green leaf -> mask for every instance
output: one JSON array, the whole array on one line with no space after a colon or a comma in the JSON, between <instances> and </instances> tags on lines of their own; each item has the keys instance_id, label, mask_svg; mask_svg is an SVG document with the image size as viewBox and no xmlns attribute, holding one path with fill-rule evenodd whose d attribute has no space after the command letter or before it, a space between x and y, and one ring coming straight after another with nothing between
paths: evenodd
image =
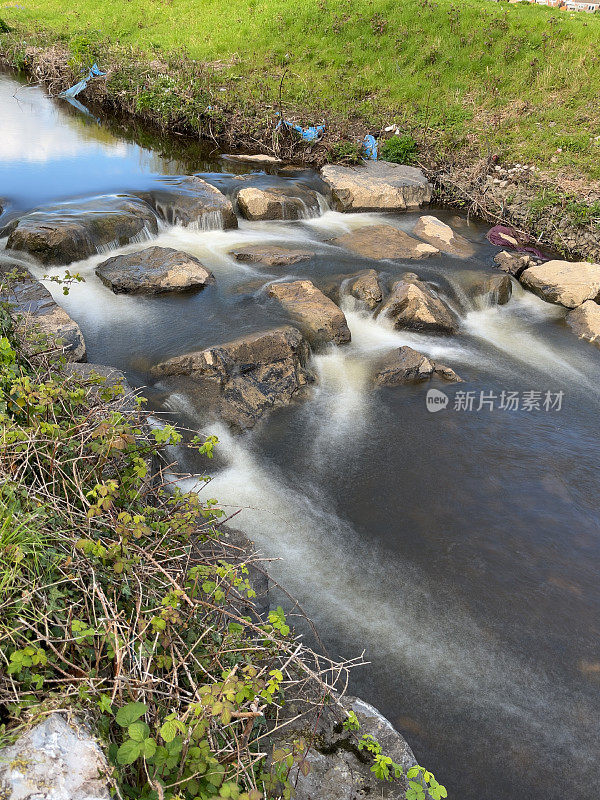
<instances>
[{"instance_id":1,"label":"green leaf","mask_svg":"<svg viewBox=\"0 0 600 800\"><path fill-rule=\"evenodd\" d=\"M144 722L137 721L139 722L132 723L128 728L128 733L131 739L137 742L141 742L145 740L149 733L149 729L148 725Z\"/></svg>"},{"instance_id":2,"label":"green leaf","mask_svg":"<svg viewBox=\"0 0 600 800\"><path fill-rule=\"evenodd\" d=\"M120 727L127 728L147 712L147 707L145 704L138 702L133 702L119 709L116 714L116 722Z\"/></svg>"},{"instance_id":3,"label":"green leaf","mask_svg":"<svg viewBox=\"0 0 600 800\"><path fill-rule=\"evenodd\" d=\"M137 742L131 739L128 739L120 746L117 755L117 760L120 765L130 765L134 763L140 755L142 747L142 743Z\"/></svg>"},{"instance_id":4,"label":"green leaf","mask_svg":"<svg viewBox=\"0 0 600 800\"><path fill-rule=\"evenodd\" d=\"M162 737L165 742L171 742L175 737L177 735L178 727L176 720L172 719L165 721L161 727L160 732Z\"/></svg>"},{"instance_id":5,"label":"green leaf","mask_svg":"<svg viewBox=\"0 0 600 800\"><path fill-rule=\"evenodd\" d=\"M150 737L146 738L142 744L143 750L143 755L147 758L152 758L156 752L157 746L155 740Z\"/></svg>"}]
</instances>

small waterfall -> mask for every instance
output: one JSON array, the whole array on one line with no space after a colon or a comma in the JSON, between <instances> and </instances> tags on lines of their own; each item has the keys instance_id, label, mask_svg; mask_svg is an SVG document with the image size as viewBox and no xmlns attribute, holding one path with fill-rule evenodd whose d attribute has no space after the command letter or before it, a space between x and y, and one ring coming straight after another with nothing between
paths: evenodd
<instances>
[{"instance_id":1,"label":"small waterfall","mask_svg":"<svg viewBox=\"0 0 600 800\"><path fill-rule=\"evenodd\" d=\"M141 244L156 238L156 234L148 228L147 224L144 224L143 228L137 233L131 237L128 238L127 243L128 245ZM98 254L104 254L114 250L120 249L125 245L118 239L113 239L112 241L102 244L96 244L95 248Z\"/></svg>"},{"instance_id":2,"label":"small waterfall","mask_svg":"<svg viewBox=\"0 0 600 800\"><path fill-rule=\"evenodd\" d=\"M222 211L218 210L204 212L198 219L189 223L188 228L195 231L205 232L224 229L224 220Z\"/></svg>"}]
</instances>

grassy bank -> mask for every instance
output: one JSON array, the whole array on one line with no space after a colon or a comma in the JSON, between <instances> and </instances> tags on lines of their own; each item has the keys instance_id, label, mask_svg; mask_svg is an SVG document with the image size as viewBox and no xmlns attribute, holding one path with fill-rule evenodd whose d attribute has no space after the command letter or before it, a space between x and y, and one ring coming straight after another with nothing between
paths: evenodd
<instances>
[{"instance_id":1,"label":"grassy bank","mask_svg":"<svg viewBox=\"0 0 600 800\"><path fill-rule=\"evenodd\" d=\"M358 122L373 132L393 122L410 131L442 161L463 148L480 155L496 154L503 160L537 164L550 174L575 176L590 181L600 180L600 111L597 101L600 91L597 44L600 39L600 15L571 14L528 4L509 5L470 0L456 4L448 0L408 0L402 3L376 0L358 7L344 0L235 0L226 4L214 0L157 2L153 0L109 0L97 6L80 0L38 0L34 3L3 3L0 12L6 23L30 34L37 29L68 42L75 58L97 57L102 64L107 42L133 48L152 58L171 60L182 55L198 61L184 88L175 73L165 73L161 86L149 87L138 103L159 107L168 116L172 97L189 92L198 113L208 108L242 111L245 117L272 115L281 100L284 112L300 112L308 123L322 117L342 128ZM129 79L143 82L143 71L130 73Z\"/></svg>"}]
</instances>

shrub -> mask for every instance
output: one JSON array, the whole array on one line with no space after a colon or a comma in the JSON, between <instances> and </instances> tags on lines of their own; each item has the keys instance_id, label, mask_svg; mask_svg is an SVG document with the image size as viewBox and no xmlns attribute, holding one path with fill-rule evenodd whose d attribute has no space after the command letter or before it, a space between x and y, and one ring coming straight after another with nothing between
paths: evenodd
<instances>
[{"instance_id":1,"label":"shrub","mask_svg":"<svg viewBox=\"0 0 600 800\"><path fill-rule=\"evenodd\" d=\"M380 155L382 159L393 163L408 164L414 163L417 150L417 145L414 139L409 134L400 135L394 136L383 143L380 148Z\"/></svg>"}]
</instances>

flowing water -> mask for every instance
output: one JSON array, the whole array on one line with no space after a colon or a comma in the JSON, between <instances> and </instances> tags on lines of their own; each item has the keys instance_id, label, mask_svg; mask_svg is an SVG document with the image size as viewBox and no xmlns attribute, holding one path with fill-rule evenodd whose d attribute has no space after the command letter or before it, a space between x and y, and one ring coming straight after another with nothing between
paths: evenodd
<instances>
[{"instance_id":1,"label":"flowing water","mask_svg":"<svg viewBox=\"0 0 600 800\"><path fill-rule=\"evenodd\" d=\"M476 256L467 260L440 256L421 262L372 262L331 245L332 237L365 224L386 222L410 231L417 215L338 214L323 204L321 215L294 223L240 223L239 230L225 231L162 226L156 244L192 252L216 274L216 284L197 294L150 297L115 296L93 274L104 253L69 267L87 278L64 298L54 283L47 286L84 331L89 360L120 367L135 386L144 386L153 408L187 427L220 436L219 453L208 492L232 511L242 508L235 521L272 561L272 573L304 605L332 654L350 657L364 651L372 666L354 672L352 689L379 707L406 736L418 756L460 800L532 800L595 797L600 733L599 557L600 553L597 422L600 403L600 352L574 338L564 323L564 312L515 287L512 300L503 307L469 300L468 287L474 276L491 275L495 249L485 241L486 228L443 211L435 212L476 245ZM283 278L306 277L318 282L373 266L390 279L408 269L431 281L462 317L458 335L442 337L395 331L348 297L341 299L353 337L350 346L328 349L312 357L318 382L309 400L276 412L254 431L237 436L207 415L198 396L149 378L149 367L165 358L278 324L286 318L268 302L264 285ZM0 196L10 199L3 220L48 201L149 188L168 175L199 173L227 193L253 168L229 163L183 142L154 141L144 147L133 142L140 133L100 125L7 76L0 76ZM428 384L374 390L371 380L378 357L405 343L455 368L465 384L434 384L450 397L447 409L431 414L424 403ZM316 253L309 261L272 271L235 262L227 251L252 241L301 245ZM313 172L273 173L252 176L259 185L303 184L323 189ZM542 392L541 409L500 410L501 392ZM560 408L543 409L547 391L562 395ZM457 410L461 392L473 392L473 410ZM205 470L184 457L184 470ZM31 266L40 278L45 269Z\"/></svg>"}]
</instances>

